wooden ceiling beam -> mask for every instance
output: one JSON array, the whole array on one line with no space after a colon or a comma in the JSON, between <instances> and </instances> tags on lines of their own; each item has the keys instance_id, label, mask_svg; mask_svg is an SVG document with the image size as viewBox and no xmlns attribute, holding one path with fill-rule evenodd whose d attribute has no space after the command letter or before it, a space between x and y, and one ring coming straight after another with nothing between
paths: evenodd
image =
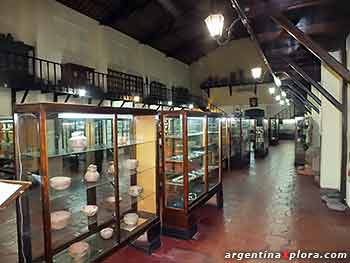
<instances>
[{"instance_id":1,"label":"wooden ceiling beam","mask_svg":"<svg viewBox=\"0 0 350 263\"><path fill-rule=\"evenodd\" d=\"M147 6L152 2L155 0L146 0L136 5L132 5L133 1L126 1L124 0L119 8L115 8L115 11L114 11L108 16L102 19L100 22L103 25L111 25L115 24L118 20L127 18L128 17L135 12L143 9Z\"/></svg>"},{"instance_id":2,"label":"wooden ceiling beam","mask_svg":"<svg viewBox=\"0 0 350 263\"><path fill-rule=\"evenodd\" d=\"M284 1L278 0L274 0L264 1L258 0L248 6L249 10L248 17L251 18L264 17L268 17L274 14L288 11L299 10L305 8L313 7L318 6L323 6L339 4L339 0L282 0Z\"/></svg>"}]
</instances>

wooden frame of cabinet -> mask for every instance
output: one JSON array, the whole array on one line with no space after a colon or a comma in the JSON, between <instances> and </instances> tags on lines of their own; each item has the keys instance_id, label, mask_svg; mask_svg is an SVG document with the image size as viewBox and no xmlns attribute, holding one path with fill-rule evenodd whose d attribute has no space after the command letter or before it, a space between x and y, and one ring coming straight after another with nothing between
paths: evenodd
<instances>
[{"instance_id":1,"label":"wooden frame of cabinet","mask_svg":"<svg viewBox=\"0 0 350 263\"><path fill-rule=\"evenodd\" d=\"M183 239L190 239L197 231L198 216L196 213L197 209L204 205L209 199L216 195L217 199L217 207L222 209L223 205L222 170L222 156L221 115L214 113L207 113L188 111L176 111L162 112L161 117L162 143L162 169L163 197L162 224L163 234ZM189 174L191 164L189 160L189 156L192 152L189 153L189 136L196 136L195 133L189 133L189 118L202 118L204 123L202 135L204 154L204 174L196 178L192 173L192 180ZM209 148L213 146L208 145L209 137L208 121L211 118L218 118L218 128L217 132L218 138L218 158L217 183L209 187L209 173L213 171L215 166L209 167ZM167 179L170 173L167 167L169 161L168 156L168 135L171 138L169 144L174 144L171 140L179 140L181 145L174 145L182 150L176 152L182 156L182 161L177 161L170 158L170 162L177 162L169 165L173 167L173 171L178 171L182 180L182 184L172 184L179 177L173 177L176 179ZM190 182L199 179L204 179L204 189L194 200L190 201L192 192L189 192ZM166 119L177 118L178 124L183 126L178 132L178 136L173 136L166 132L166 126L169 126L169 121ZM168 190L168 187L174 187L181 188L175 194L176 198L180 198L177 206L171 205L167 197L172 190ZM175 151L171 150L171 156Z\"/></svg>"},{"instance_id":2,"label":"wooden frame of cabinet","mask_svg":"<svg viewBox=\"0 0 350 263\"><path fill-rule=\"evenodd\" d=\"M20 261L35 262L39 261L52 262L56 256L66 252L69 246L76 242L87 240L91 238L98 240L92 244L97 243L102 246L102 251L88 259L89 262L100 262L101 258L104 258L123 246L130 244L149 253L160 246L160 204L159 195L160 191L159 168L159 153L158 148L159 134L158 130L159 124L157 112L152 110L88 106L67 104L45 103L19 105L15 107L15 121L16 141L21 135L22 131L19 131L19 119L21 114L37 116L37 122L31 126L37 128L40 134L37 139L39 143L39 150L37 166L37 172L40 176L41 183L35 187L40 193L41 199L38 206L42 212L33 217L34 210L32 211L30 194L21 198L17 205L22 216L18 221L21 241L19 241ZM112 216L101 224L95 223L88 223L88 229L74 238L65 240L59 246L53 247L53 235L50 216L51 194L52 189L49 183L49 174L53 172L49 166L47 118L50 113L71 113L101 115L109 115L112 121L112 135L113 140L110 152L112 152L113 171L108 185L112 184L112 191L113 197L120 202L114 202ZM153 130L142 121L139 121L139 126L147 129L145 137L153 136L147 147L154 153L151 171L154 181L152 179L151 205L152 212L147 213L145 208L147 200L139 198L134 199L130 196L122 198L129 198L131 210L121 212L119 180L121 175L118 162L120 147L136 146L134 151L139 151L137 142L126 146L118 144L117 122L121 115L130 115L134 118L145 118L148 125L151 120L154 125L154 135L150 135ZM31 233L31 221L34 218L42 222L42 237L44 249L43 254L35 257L32 254L32 239L37 238L41 233ZM138 223L135 228L126 233L122 226L122 214L135 211L146 220ZM102 240L99 235L100 230L110 226L115 230L113 238L109 241ZM87 205L91 201L96 203L96 187L86 188ZM22 162L20 157L21 153L16 150L16 162L17 178L22 177ZM135 170L137 176L141 171ZM78 154L73 151L72 155Z\"/></svg>"}]
</instances>

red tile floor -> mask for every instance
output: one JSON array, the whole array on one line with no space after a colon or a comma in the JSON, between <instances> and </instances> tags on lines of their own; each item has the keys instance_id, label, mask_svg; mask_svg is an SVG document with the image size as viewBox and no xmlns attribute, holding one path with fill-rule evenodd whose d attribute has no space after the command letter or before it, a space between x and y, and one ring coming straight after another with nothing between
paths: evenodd
<instances>
[{"instance_id":1,"label":"red tile floor","mask_svg":"<svg viewBox=\"0 0 350 263\"><path fill-rule=\"evenodd\" d=\"M206 263L229 262L253 262L260 263L271 262L271 260L250 260L244 261L224 260L225 251L276 251L301 249L307 251L350 251L350 214L329 211L321 201L318 187L313 182L313 178L297 176L295 172L294 161L294 142L281 142L278 146L270 147L270 154L264 159L260 159L251 162L249 169L238 170L224 174L224 210L217 210L214 205L209 204L201 210L201 218L199 226L199 235L197 240L185 241L166 237L162 237L162 247L150 257L130 247L126 247L105 260L105 262L142 263L154 262L169 263ZM337 260L319 261L311 260L286 262L350 262L350 252L349 257L346 261ZM287 260L278 260L272 262L283 262Z\"/></svg>"}]
</instances>

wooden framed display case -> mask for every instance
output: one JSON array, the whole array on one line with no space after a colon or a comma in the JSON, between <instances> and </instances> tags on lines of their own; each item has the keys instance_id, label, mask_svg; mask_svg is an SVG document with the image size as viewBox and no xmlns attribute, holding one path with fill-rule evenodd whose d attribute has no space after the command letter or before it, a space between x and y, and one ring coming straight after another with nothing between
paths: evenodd
<instances>
[{"instance_id":1,"label":"wooden framed display case","mask_svg":"<svg viewBox=\"0 0 350 263\"><path fill-rule=\"evenodd\" d=\"M13 132L13 121L12 117L0 117L0 178L5 179L13 179L14 177L14 155Z\"/></svg>"},{"instance_id":2,"label":"wooden framed display case","mask_svg":"<svg viewBox=\"0 0 350 263\"><path fill-rule=\"evenodd\" d=\"M221 120L221 124L222 144L222 159L223 165L222 163L223 170L229 169L230 167L230 132L229 121L230 119L226 117L223 117Z\"/></svg>"},{"instance_id":3,"label":"wooden framed display case","mask_svg":"<svg viewBox=\"0 0 350 263\"><path fill-rule=\"evenodd\" d=\"M305 164L306 151L308 147L308 133L309 121L307 118L303 117L296 117L295 120L296 127L295 136L295 165L297 166L301 166Z\"/></svg>"},{"instance_id":4,"label":"wooden framed display case","mask_svg":"<svg viewBox=\"0 0 350 263\"><path fill-rule=\"evenodd\" d=\"M259 118L258 117L256 127L255 146L255 155L257 156L264 157L268 154L269 148L269 140L268 125L268 121L267 119Z\"/></svg>"},{"instance_id":5,"label":"wooden framed display case","mask_svg":"<svg viewBox=\"0 0 350 263\"><path fill-rule=\"evenodd\" d=\"M229 118L230 132L230 168L241 167L250 163L250 121L241 117L237 117L233 116Z\"/></svg>"},{"instance_id":6,"label":"wooden framed display case","mask_svg":"<svg viewBox=\"0 0 350 263\"><path fill-rule=\"evenodd\" d=\"M110 108L52 103L20 105L16 107L15 116L17 179L32 181L32 186L26 195L20 200L18 209L21 215L19 222L21 251L27 262L69 262L73 261L86 262L100 262L100 259L124 245L131 243L149 252L160 246L159 187L158 164L158 128L159 119L157 113L151 110Z\"/></svg>"},{"instance_id":7,"label":"wooden framed display case","mask_svg":"<svg viewBox=\"0 0 350 263\"><path fill-rule=\"evenodd\" d=\"M278 144L279 140L280 124L279 119L277 118L269 118L269 139L270 145L274 145Z\"/></svg>"},{"instance_id":8,"label":"wooden framed display case","mask_svg":"<svg viewBox=\"0 0 350 263\"><path fill-rule=\"evenodd\" d=\"M212 197L216 194L218 208L222 208L223 204L222 179L222 159L221 114L207 113L184 111L171 111L169 112L163 112L161 116L162 138L163 151L162 156L163 194L163 209L162 213L163 221L163 233L172 236L184 239L190 239L197 231L197 219L196 210Z\"/></svg>"}]
</instances>

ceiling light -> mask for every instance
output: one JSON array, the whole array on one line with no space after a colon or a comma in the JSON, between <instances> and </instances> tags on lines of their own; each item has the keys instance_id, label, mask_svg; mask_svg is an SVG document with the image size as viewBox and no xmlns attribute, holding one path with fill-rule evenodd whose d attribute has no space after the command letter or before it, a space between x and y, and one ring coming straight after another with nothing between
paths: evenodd
<instances>
[{"instance_id":1,"label":"ceiling light","mask_svg":"<svg viewBox=\"0 0 350 263\"><path fill-rule=\"evenodd\" d=\"M274 81L277 87L281 87L282 83L280 79L278 77L274 77Z\"/></svg>"},{"instance_id":2,"label":"ceiling light","mask_svg":"<svg viewBox=\"0 0 350 263\"><path fill-rule=\"evenodd\" d=\"M133 99L134 102L140 102L140 97L138 96L134 96Z\"/></svg>"},{"instance_id":3,"label":"ceiling light","mask_svg":"<svg viewBox=\"0 0 350 263\"><path fill-rule=\"evenodd\" d=\"M216 14L212 14L208 16L205 20L205 22L208 28L210 35L215 39L217 39L221 37L223 31L224 23L224 17L222 14L218 13Z\"/></svg>"},{"instance_id":4,"label":"ceiling light","mask_svg":"<svg viewBox=\"0 0 350 263\"><path fill-rule=\"evenodd\" d=\"M281 93L282 97L286 97L287 95L285 91L282 91Z\"/></svg>"},{"instance_id":5,"label":"ceiling light","mask_svg":"<svg viewBox=\"0 0 350 263\"><path fill-rule=\"evenodd\" d=\"M80 89L78 90L78 94L81 98L82 97L86 96L86 92L87 93L85 89Z\"/></svg>"},{"instance_id":6,"label":"ceiling light","mask_svg":"<svg viewBox=\"0 0 350 263\"><path fill-rule=\"evenodd\" d=\"M270 87L269 90L269 92L271 95L275 93L276 89L275 87Z\"/></svg>"},{"instance_id":7,"label":"ceiling light","mask_svg":"<svg viewBox=\"0 0 350 263\"><path fill-rule=\"evenodd\" d=\"M173 104L173 102L172 101L168 101L168 106L172 106Z\"/></svg>"},{"instance_id":8,"label":"ceiling light","mask_svg":"<svg viewBox=\"0 0 350 263\"><path fill-rule=\"evenodd\" d=\"M189 106L189 109L193 109L194 107L194 105L193 104L189 104L188 108Z\"/></svg>"},{"instance_id":9,"label":"ceiling light","mask_svg":"<svg viewBox=\"0 0 350 263\"><path fill-rule=\"evenodd\" d=\"M262 73L262 69L261 67L257 67L252 69L251 68L251 73L254 79L259 79L261 77Z\"/></svg>"},{"instance_id":10,"label":"ceiling light","mask_svg":"<svg viewBox=\"0 0 350 263\"><path fill-rule=\"evenodd\" d=\"M276 101L280 101L281 100L281 96L279 95L278 94L275 98Z\"/></svg>"}]
</instances>

